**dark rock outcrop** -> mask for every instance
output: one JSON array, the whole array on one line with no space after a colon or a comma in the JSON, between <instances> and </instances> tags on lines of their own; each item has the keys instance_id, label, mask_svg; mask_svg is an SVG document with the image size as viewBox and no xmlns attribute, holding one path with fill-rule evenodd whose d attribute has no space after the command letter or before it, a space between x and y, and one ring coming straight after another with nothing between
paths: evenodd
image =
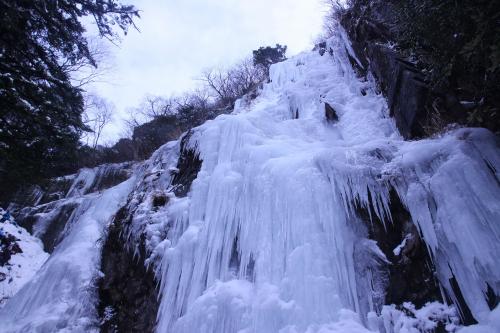
<instances>
[{"instance_id":1,"label":"dark rock outcrop","mask_svg":"<svg viewBox=\"0 0 500 333\"><path fill-rule=\"evenodd\" d=\"M121 236L127 221L130 217L128 209L124 207L117 213L113 223L110 227L108 236L102 251L101 268L103 275L99 282L99 301L98 310L101 320L101 332L154 332L159 304L156 282L154 272L146 267L144 261L144 250L137 254L127 247L125 241Z\"/></svg>"},{"instance_id":2,"label":"dark rock outcrop","mask_svg":"<svg viewBox=\"0 0 500 333\"><path fill-rule=\"evenodd\" d=\"M337 122L339 119L337 114L335 110L330 104L326 103L325 104L325 117L328 122Z\"/></svg>"},{"instance_id":3,"label":"dark rock outcrop","mask_svg":"<svg viewBox=\"0 0 500 333\"><path fill-rule=\"evenodd\" d=\"M313 51L318 51L318 53L322 56L326 53L327 47L327 43L325 42L321 42L318 44L314 46Z\"/></svg>"},{"instance_id":4,"label":"dark rock outcrop","mask_svg":"<svg viewBox=\"0 0 500 333\"><path fill-rule=\"evenodd\" d=\"M460 123L464 121L464 109L452 91L437 91L429 87L422 72L394 48L387 45L395 39L393 28L398 25L394 21L394 5L389 2L372 2L368 4L359 1L341 17L341 24L346 30L351 42L352 47L363 68L354 61L350 61L360 75L366 75L368 69L374 75L382 93L386 96L391 115L395 118L396 124L404 138L408 139L424 137L430 134L447 123L456 122Z\"/></svg>"},{"instance_id":5,"label":"dark rock outcrop","mask_svg":"<svg viewBox=\"0 0 500 333\"><path fill-rule=\"evenodd\" d=\"M452 299L445 293L445 301L443 297L442 290L435 274L435 267L425 241L412 221L409 213L400 200L393 189L390 196L390 210L393 222L384 224L377 218L372 208L371 220L367 209L358 208L358 214L368 231L368 237L375 241L390 263L384 267L379 267L378 279L384 280L385 296L382 304L393 304L400 306L405 302L411 302L418 308L423 306L428 302L435 301L453 303ZM477 323L466 303L457 283L453 277L450 281L453 290L463 323L469 325ZM492 293L492 305L498 304L495 300L496 296ZM444 328L435 332L445 332Z\"/></svg>"},{"instance_id":6,"label":"dark rock outcrop","mask_svg":"<svg viewBox=\"0 0 500 333\"><path fill-rule=\"evenodd\" d=\"M397 53L385 45L377 44L368 44L366 49L367 55L370 59L371 69L387 99L388 104L390 111L390 115L395 118L396 124L402 135L406 138L421 137L425 135L424 129L426 125L428 117L426 105L430 104L430 92L425 82L422 74L418 71L414 65L400 58Z\"/></svg>"},{"instance_id":7,"label":"dark rock outcrop","mask_svg":"<svg viewBox=\"0 0 500 333\"><path fill-rule=\"evenodd\" d=\"M380 28L381 24L376 24L369 21L359 21L355 27L349 25L350 21L344 20L348 33L353 41L353 49L365 68L371 70L387 100L390 111L390 115L394 117L398 128L403 136L408 139L425 136L425 128L428 121L427 106L431 103L428 89L423 76L411 62L403 60L399 54L382 42L387 41L388 33L385 29ZM354 67L358 72L366 75L366 70L362 71L356 61L352 61Z\"/></svg>"},{"instance_id":8,"label":"dark rock outcrop","mask_svg":"<svg viewBox=\"0 0 500 333\"><path fill-rule=\"evenodd\" d=\"M434 274L433 265L425 243L421 238L417 229L413 223L409 214L396 194L392 191L390 208L393 222L384 224L372 214L371 222L367 210L359 209L359 215L368 229L369 238L376 241L379 247L389 261L387 287L385 297L385 304L393 304L400 305L404 302L411 302L419 307L430 301L437 300L442 301L438 282Z\"/></svg>"},{"instance_id":9,"label":"dark rock outcrop","mask_svg":"<svg viewBox=\"0 0 500 333\"><path fill-rule=\"evenodd\" d=\"M52 253L57 245L62 241L63 237L63 233L67 225L70 221L73 213L78 206L78 204L73 202L68 203L58 207L53 211L47 210L47 212L50 212L51 217L44 222L46 225L45 229L40 233L36 234L42 241L44 246L44 250L49 253ZM29 221L36 222L36 218L32 215L28 215L27 220L23 220L23 226Z\"/></svg>"},{"instance_id":10,"label":"dark rock outcrop","mask_svg":"<svg viewBox=\"0 0 500 333\"><path fill-rule=\"evenodd\" d=\"M151 121L136 127L133 132L133 140L136 151L136 157L139 159L146 159L158 148L166 142L177 139L182 134L183 130L180 126L175 116L160 116Z\"/></svg>"},{"instance_id":11,"label":"dark rock outcrop","mask_svg":"<svg viewBox=\"0 0 500 333\"><path fill-rule=\"evenodd\" d=\"M73 213L78 207L80 203L75 201L70 201L58 200L49 203L32 207L26 207L15 213L17 223L35 236L41 239L46 252L51 253L63 238L63 233L68 223L70 223L72 218Z\"/></svg>"},{"instance_id":12,"label":"dark rock outcrop","mask_svg":"<svg viewBox=\"0 0 500 333\"><path fill-rule=\"evenodd\" d=\"M190 189L192 183L196 177L201 168L202 162L198 154L194 149L190 149L187 145L192 132L188 132L182 139L181 144L181 148L180 155L177 166L178 172L174 176L172 180L173 191L177 197L182 197L186 196Z\"/></svg>"},{"instance_id":13,"label":"dark rock outcrop","mask_svg":"<svg viewBox=\"0 0 500 333\"><path fill-rule=\"evenodd\" d=\"M6 234L0 231L0 266L6 265L10 260L12 256L18 253L22 253L23 252L18 243L19 239L14 236L10 234ZM0 277L0 281L2 281L2 278L5 278L5 274L1 273Z\"/></svg>"}]
</instances>

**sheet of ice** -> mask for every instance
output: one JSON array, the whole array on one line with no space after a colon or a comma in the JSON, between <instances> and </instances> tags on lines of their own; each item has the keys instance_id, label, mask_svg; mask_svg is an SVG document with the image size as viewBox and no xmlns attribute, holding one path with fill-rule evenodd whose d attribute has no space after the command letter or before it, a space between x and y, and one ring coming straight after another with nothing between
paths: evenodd
<instances>
[{"instance_id":1,"label":"sheet of ice","mask_svg":"<svg viewBox=\"0 0 500 333\"><path fill-rule=\"evenodd\" d=\"M496 294L500 294L500 268L498 264L498 256L500 252L500 192L499 180L500 158L498 146L493 135L486 130L476 129L461 129L449 133L438 139L407 143L399 148L398 155L384 168L389 182L393 184L412 215L434 257L439 279L451 297L456 298L449 280L455 277L463 295L474 316L478 320L484 319L490 312L485 297L489 285Z\"/></svg>"},{"instance_id":2,"label":"sheet of ice","mask_svg":"<svg viewBox=\"0 0 500 333\"><path fill-rule=\"evenodd\" d=\"M1 332L85 332L98 331L95 298L95 280L99 274L100 251L106 227L113 215L123 204L133 186L135 180L132 178L99 194L87 195L79 209L78 216L67 229L67 233L65 237L42 267L24 287L8 301L6 305L0 312Z\"/></svg>"}]
</instances>

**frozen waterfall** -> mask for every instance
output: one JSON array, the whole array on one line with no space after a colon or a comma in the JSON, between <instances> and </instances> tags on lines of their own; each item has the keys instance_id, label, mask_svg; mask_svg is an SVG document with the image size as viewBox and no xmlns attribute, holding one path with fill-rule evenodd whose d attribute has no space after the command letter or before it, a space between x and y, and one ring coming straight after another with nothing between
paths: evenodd
<instances>
[{"instance_id":1,"label":"frozen waterfall","mask_svg":"<svg viewBox=\"0 0 500 333\"><path fill-rule=\"evenodd\" d=\"M357 220L357 207L366 207L386 223L392 223L389 207L389 190L395 189L427 244L437 268L438 277L449 296L456 297L448 279L455 276L465 299L477 319L487 318L489 311L484 296L488 285L499 294L500 267L494 263L500 251L500 190L498 185L500 161L495 139L486 131L475 129L455 130L439 138L411 142L403 141L388 114L385 100L375 90L373 80L363 81L357 78L348 60L346 40L341 34L328 40L331 57L312 52L303 53L271 68L270 80L255 101L241 101L232 115L222 116L195 129L188 145L198 153L203 163L182 210L174 203L165 211L171 228L161 261L161 305L157 332L366 332L363 309L379 310L371 296L382 291L366 287L376 286L376 282L356 283L354 253L357 247L366 247L363 265L370 266L373 259L386 260L374 242L367 239L366 232ZM338 112L339 121L333 124L325 120L325 102Z\"/></svg>"},{"instance_id":2,"label":"frozen waterfall","mask_svg":"<svg viewBox=\"0 0 500 333\"><path fill-rule=\"evenodd\" d=\"M144 236L148 258L147 262L157 273L161 303L158 313L156 331L160 333L300 333L419 332L396 327L397 318L387 319L396 313L383 304L384 284L378 272L380 265L391 265L374 240L369 239L366 225L361 221L360 210L366 210L374 223L395 224L391 214L391 191L396 193L426 244L444 295L459 306L460 296L480 323L494 322L485 296L489 288L500 295L500 157L498 144L492 134L482 129L455 129L439 137L416 141L403 140L373 79L361 80L351 67L348 56L355 58L341 27L338 34L327 41L328 53L304 52L270 68L270 82L265 83L255 99L241 98L232 114L220 116L192 130L179 141L166 144L138 169L129 180L87 200L86 208L36 277L14 297L0 315L3 327L28 327L27 331L52 332L55 328L78 332L77 322L92 322L96 294L88 291L98 274L98 240L109 221L127 197L131 218L127 238L131 246ZM178 195L173 180L178 172L180 156L187 151L193 152L202 163L186 196ZM166 204L153 210L150 203L159 192L167 197ZM338 121L325 119L325 104L335 111ZM455 280L461 292L459 297L450 280ZM360 274L360 266L370 273ZM451 310L445 307L438 310L444 313Z\"/></svg>"}]
</instances>

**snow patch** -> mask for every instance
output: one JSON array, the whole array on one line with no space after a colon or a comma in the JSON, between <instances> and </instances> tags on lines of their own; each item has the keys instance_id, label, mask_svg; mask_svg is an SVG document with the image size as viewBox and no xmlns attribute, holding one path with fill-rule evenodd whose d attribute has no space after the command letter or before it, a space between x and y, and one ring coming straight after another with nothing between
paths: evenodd
<instances>
[{"instance_id":1,"label":"snow patch","mask_svg":"<svg viewBox=\"0 0 500 333\"><path fill-rule=\"evenodd\" d=\"M5 264L0 265L0 308L2 308L10 298L18 292L27 282L33 278L38 270L47 259L49 254L43 251L43 245L39 239L30 235L25 229L16 224L14 220L7 212L0 208L0 240L2 256L8 256L7 252L13 253ZM13 251L14 246L18 248ZM8 239L13 240L12 244Z\"/></svg>"}]
</instances>

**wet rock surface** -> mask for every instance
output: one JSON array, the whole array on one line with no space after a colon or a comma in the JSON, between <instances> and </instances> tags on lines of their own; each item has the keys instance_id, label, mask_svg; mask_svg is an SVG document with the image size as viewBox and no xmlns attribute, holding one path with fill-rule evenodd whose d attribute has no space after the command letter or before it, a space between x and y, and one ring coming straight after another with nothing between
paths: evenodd
<instances>
[{"instance_id":1,"label":"wet rock surface","mask_svg":"<svg viewBox=\"0 0 500 333\"><path fill-rule=\"evenodd\" d=\"M63 238L62 235L68 223L71 219L73 212L79 207L79 202L75 201L69 201L60 200L53 202L33 207L26 207L16 213L16 222L35 236L41 239L44 246L44 251L51 253Z\"/></svg>"},{"instance_id":2,"label":"wet rock surface","mask_svg":"<svg viewBox=\"0 0 500 333\"><path fill-rule=\"evenodd\" d=\"M78 203L69 203L58 208L50 221L48 221L46 229L37 236L43 241L45 251L51 253L55 248L62 240L62 236L67 224L70 220L73 213L78 206Z\"/></svg>"}]
</instances>

